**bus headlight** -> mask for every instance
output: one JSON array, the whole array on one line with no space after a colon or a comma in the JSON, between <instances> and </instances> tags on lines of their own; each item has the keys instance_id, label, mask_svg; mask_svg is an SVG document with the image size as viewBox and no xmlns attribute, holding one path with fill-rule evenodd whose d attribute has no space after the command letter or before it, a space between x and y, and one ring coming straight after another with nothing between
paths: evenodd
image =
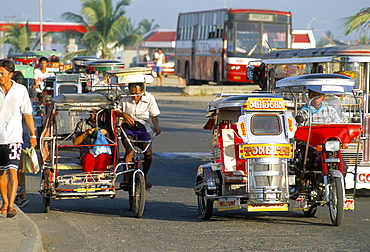
<instances>
[{"instance_id":1,"label":"bus headlight","mask_svg":"<svg viewBox=\"0 0 370 252\"><path fill-rule=\"evenodd\" d=\"M340 149L340 142L336 140L330 140L332 141L327 141L325 144L325 150L328 151L339 151Z\"/></svg>"},{"instance_id":2,"label":"bus headlight","mask_svg":"<svg viewBox=\"0 0 370 252\"><path fill-rule=\"evenodd\" d=\"M240 66L237 66L233 65L232 67L231 65L231 70L240 70Z\"/></svg>"}]
</instances>

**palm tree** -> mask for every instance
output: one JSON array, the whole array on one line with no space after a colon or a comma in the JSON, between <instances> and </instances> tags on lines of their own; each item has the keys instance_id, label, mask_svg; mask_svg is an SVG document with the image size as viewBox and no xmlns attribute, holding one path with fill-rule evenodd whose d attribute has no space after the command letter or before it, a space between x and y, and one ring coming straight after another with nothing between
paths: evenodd
<instances>
[{"instance_id":1,"label":"palm tree","mask_svg":"<svg viewBox=\"0 0 370 252\"><path fill-rule=\"evenodd\" d=\"M82 38L83 43L88 47L88 51L94 53L99 53L102 58L107 59L112 57L111 49L124 45L129 40L138 40L141 38L137 35L133 34L126 36L122 36L122 27L126 26L128 21L124 16L125 12L124 7L129 5L129 0L119 0L115 7L113 7L112 0L81 0L82 4L81 15L69 12L63 13L61 18L83 24L86 28L88 32ZM130 35L131 39L127 38Z\"/></svg>"},{"instance_id":2,"label":"palm tree","mask_svg":"<svg viewBox=\"0 0 370 252\"><path fill-rule=\"evenodd\" d=\"M345 29L345 35L348 35L354 31L359 30L366 29L370 27L370 8L362 8L358 13L353 16L343 18Z\"/></svg>"},{"instance_id":3,"label":"palm tree","mask_svg":"<svg viewBox=\"0 0 370 252\"><path fill-rule=\"evenodd\" d=\"M25 26L21 26L18 24L10 24L6 26L2 27L7 30L4 37L0 39L0 43L6 43L11 45L11 47L8 52L9 53L13 53L24 52L26 47L29 47L35 43L35 41L32 37L32 33L27 22Z\"/></svg>"},{"instance_id":4,"label":"palm tree","mask_svg":"<svg viewBox=\"0 0 370 252\"><path fill-rule=\"evenodd\" d=\"M154 20L153 18L150 22L149 20L145 18L139 24L139 28L140 35L144 35L149 32L151 31L159 28L159 26L158 24L154 25L153 26Z\"/></svg>"}]
</instances>

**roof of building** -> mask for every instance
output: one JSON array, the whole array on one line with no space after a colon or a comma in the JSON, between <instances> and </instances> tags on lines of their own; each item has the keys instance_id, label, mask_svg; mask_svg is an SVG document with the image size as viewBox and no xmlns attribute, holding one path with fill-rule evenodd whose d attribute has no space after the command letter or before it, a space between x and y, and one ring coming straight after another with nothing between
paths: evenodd
<instances>
[{"instance_id":1,"label":"roof of building","mask_svg":"<svg viewBox=\"0 0 370 252\"><path fill-rule=\"evenodd\" d=\"M175 41L176 39L176 31L166 30L153 30L144 35L143 38L146 42L165 41Z\"/></svg>"}]
</instances>

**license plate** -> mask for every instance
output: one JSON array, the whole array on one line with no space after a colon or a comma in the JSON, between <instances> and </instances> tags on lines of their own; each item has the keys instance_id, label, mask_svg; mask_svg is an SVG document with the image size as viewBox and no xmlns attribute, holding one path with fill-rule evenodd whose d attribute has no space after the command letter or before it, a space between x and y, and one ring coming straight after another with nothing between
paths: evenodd
<instances>
[{"instance_id":1,"label":"license plate","mask_svg":"<svg viewBox=\"0 0 370 252\"><path fill-rule=\"evenodd\" d=\"M237 198L222 198L218 199L218 211L222 211L235 209L239 209L241 208L240 204L240 200Z\"/></svg>"},{"instance_id":2,"label":"license plate","mask_svg":"<svg viewBox=\"0 0 370 252\"><path fill-rule=\"evenodd\" d=\"M289 206L287 205L289 204L281 204L249 204L247 208L248 210L248 212L261 211L288 211Z\"/></svg>"},{"instance_id":3,"label":"license plate","mask_svg":"<svg viewBox=\"0 0 370 252\"><path fill-rule=\"evenodd\" d=\"M347 197L344 202L344 209L347 210L351 210L353 211L355 209L355 205L354 200L353 198L349 198Z\"/></svg>"}]
</instances>

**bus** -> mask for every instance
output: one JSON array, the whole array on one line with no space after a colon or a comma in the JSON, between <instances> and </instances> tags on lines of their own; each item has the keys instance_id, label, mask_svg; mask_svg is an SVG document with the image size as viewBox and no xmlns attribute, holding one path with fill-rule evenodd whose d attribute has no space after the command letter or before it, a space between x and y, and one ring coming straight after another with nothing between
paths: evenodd
<instances>
[{"instance_id":1,"label":"bus","mask_svg":"<svg viewBox=\"0 0 370 252\"><path fill-rule=\"evenodd\" d=\"M260 80L259 86L267 91L274 91L275 87L275 81L286 77L314 73L334 73L346 75L356 80L354 90L359 98L363 114L362 122L363 124L363 133L359 141L349 145L348 149L342 151L342 155L348 166L346 178L346 188L370 189L370 95L369 91L370 83L370 45L352 45L347 46L339 46L318 48L302 49L279 50L271 52L262 57L261 70L261 74L260 78L253 78ZM346 97L342 97L342 102L344 105L351 103Z\"/></svg>"},{"instance_id":2,"label":"bus","mask_svg":"<svg viewBox=\"0 0 370 252\"><path fill-rule=\"evenodd\" d=\"M258 60L272 49L291 48L292 38L292 25L291 27L292 16L290 12L268 10L246 9L237 9L223 8L220 9L180 13L178 17L176 36L175 61L175 74L179 77L185 79L186 84L193 84L211 82L218 84L252 84L252 81L246 79L245 73L247 65L251 62Z\"/></svg>"}]
</instances>

